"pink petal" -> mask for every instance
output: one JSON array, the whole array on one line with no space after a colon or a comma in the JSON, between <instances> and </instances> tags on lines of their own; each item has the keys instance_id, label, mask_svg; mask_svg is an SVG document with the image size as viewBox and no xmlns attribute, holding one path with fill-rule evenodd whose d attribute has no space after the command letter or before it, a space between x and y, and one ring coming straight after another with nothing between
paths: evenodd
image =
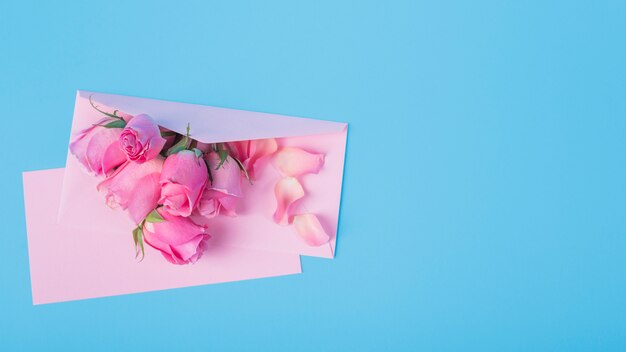
<instances>
[{"instance_id":1,"label":"pink petal","mask_svg":"<svg viewBox=\"0 0 626 352\"><path fill-rule=\"evenodd\" d=\"M141 222L157 205L160 193L159 177L163 162L163 158L156 158L145 163L140 164L128 161L122 165L97 186L99 191L105 190L108 204L118 206L123 209L127 209L132 220L137 224Z\"/></svg>"},{"instance_id":2,"label":"pink petal","mask_svg":"<svg viewBox=\"0 0 626 352\"><path fill-rule=\"evenodd\" d=\"M164 205L165 209L174 215L189 216L196 207L208 181L208 176L207 167L205 161L196 155L194 151L188 150L184 150L168 156L163 165L161 176L161 183L163 187L161 199L160 198L159 203Z\"/></svg>"},{"instance_id":3,"label":"pink petal","mask_svg":"<svg viewBox=\"0 0 626 352\"><path fill-rule=\"evenodd\" d=\"M227 143L231 151L243 164L249 174L250 178L255 179L256 170L255 169L257 162L267 156L271 155L279 148L276 140L272 138L269 139L264 139L232 142Z\"/></svg>"},{"instance_id":4,"label":"pink petal","mask_svg":"<svg viewBox=\"0 0 626 352\"><path fill-rule=\"evenodd\" d=\"M248 159L249 157L249 149L248 151L249 143L251 141L236 141L234 142L229 142L228 145L230 150L234 155L236 157L242 162Z\"/></svg>"},{"instance_id":5,"label":"pink petal","mask_svg":"<svg viewBox=\"0 0 626 352\"><path fill-rule=\"evenodd\" d=\"M207 196L203 195L198 205L197 210L201 215L207 218L212 218L218 215L221 207L219 200L208 195L212 191L205 190L205 195Z\"/></svg>"},{"instance_id":6,"label":"pink petal","mask_svg":"<svg viewBox=\"0 0 626 352\"><path fill-rule=\"evenodd\" d=\"M86 164L86 156L87 146L90 140L90 135L95 132L94 130L100 127L95 125L105 123L110 120L107 119L102 119L95 124L76 133L76 137L72 140L69 147L70 151L82 164Z\"/></svg>"},{"instance_id":7,"label":"pink petal","mask_svg":"<svg viewBox=\"0 0 626 352\"><path fill-rule=\"evenodd\" d=\"M161 183L161 193L158 202L159 204L163 204L165 208L170 214L180 216L188 216L193 212L192 205L194 204L191 198L187 187L182 185L170 182Z\"/></svg>"},{"instance_id":8,"label":"pink petal","mask_svg":"<svg viewBox=\"0 0 626 352\"><path fill-rule=\"evenodd\" d=\"M131 197L127 204L127 210L132 220L137 224L141 222L157 205L160 192L159 177L159 173L151 173L138 180L137 184L142 186L140 187L135 187Z\"/></svg>"},{"instance_id":9,"label":"pink petal","mask_svg":"<svg viewBox=\"0 0 626 352\"><path fill-rule=\"evenodd\" d=\"M237 215L236 211L236 207L238 199L236 197L230 196L224 196L219 199L219 201L221 205L221 213L228 216L235 216Z\"/></svg>"},{"instance_id":10,"label":"pink petal","mask_svg":"<svg viewBox=\"0 0 626 352\"><path fill-rule=\"evenodd\" d=\"M182 258L185 262L189 262L190 258L197 254L200 243L208 237L205 235L197 235L190 240L176 246L171 246L172 252L180 258Z\"/></svg>"},{"instance_id":11,"label":"pink petal","mask_svg":"<svg viewBox=\"0 0 626 352\"><path fill-rule=\"evenodd\" d=\"M168 261L174 264L184 264L194 262L198 259L204 249L203 242L211 238L206 232L206 227L198 225L188 218L174 216L161 209L157 209L159 213L166 221L154 223L146 222L144 225L144 239L147 244L154 248L159 250Z\"/></svg>"},{"instance_id":12,"label":"pink petal","mask_svg":"<svg viewBox=\"0 0 626 352\"><path fill-rule=\"evenodd\" d=\"M298 176L310 173L318 173L324 162L324 154L315 154L307 152L299 148L289 147L284 147L275 155L274 162L279 171L286 176Z\"/></svg>"},{"instance_id":13,"label":"pink petal","mask_svg":"<svg viewBox=\"0 0 626 352\"><path fill-rule=\"evenodd\" d=\"M95 175L108 175L116 167L120 165L125 161L119 158L124 152L119 146L115 146L115 141L121 133L121 129L115 128L110 129L99 126L93 126L80 132L78 136L70 145L70 152L84 165L88 172ZM98 124L110 122L110 120L105 119L98 121Z\"/></svg>"},{"instance_id":14,"label":"pink petal","mask_svg":"<svg viewBox=\"0 0 626 352\"><path fill-rule=\"evenodd\" d=\"M236 206L239 198L217 191L206 188L201 198L197 208L198 212L201 215L207 218L212 218L220 214L231 216L236 216Z\"/></svg>"},{"instance_id":15,"label":"pink petal","mask_svg":"<svg viewBox=\"0 0 626 352\"><path fill-rule=\"evenodd\" d=\"M317 247L328 242L330 238L321 225L317 217L313 214L302 214L294 216L293 224L297 232L302 239L310 246Z\"/></svg>"},{"instance_id":16,"label":"pink petal","mask_svg":"<svg viewBox=\"0 0 626 352\"><path fill-rule=\"evenodd\" d=\"M117 143L112 143L105 151L101 163L101 168L103 175L107 176L111 173L113 169L122 164L126 160L125 155ZM120 158L124 155L124 159Z\"/></svg>"},{"instance_id":17,"label":"pink petal","mask_svg":"<svg viewBox=\"0 0 626 352\"><path fill-rule=\"evenodd\" d=\"M197 141L195 148L199 149L201 151L206 154L207 153L211 152L212 146L213 145L209 143L205 143Z\"/></svg>"},{"instance_id":18,"label":"pink petal","mask_svg":"<svg viewBox=\"0 0 626 352\"><path fill-rule=\"evenodd\" d=\"M218 169L217 167L220 163L220 159L218 153L210 153L206 155L206 159L211 171L212 181L207 185L207 189L219 191L225 194L237 197L242 197L241 185L242 175L240 168L232 157L228 156L222 165Z\"/></svg>"},{"instance_id":19,"label":"pink petal","mask_svg":"<svg viewBox=\"0 0 626 352\"><path fill-rule=\"evenodd\" d=\"M295 177L287 177L280 180L275 187L275 195L277 202L277 208L274 214L273 218L276 223L283 225L289 224L289 209L294 202L303 197L305 193L301 185Z\"/></svg>"},{"instance_id":20,"label":"pink petal","mask_svg":"<svg viewBox=\"0 0 626 352\"><path fill-rule=\"evenodd\" d=\"M192 189L200 188L201 192L208 178L206 166L203 160L197 157L193 151L189 150L184 150L167 157L163 166L162 177L162 181L165 182L169 180L186 186Z\"/></svg>"},{"instance_id":21,"label":"pink petal","mask_svg":"<svg viewBox=\"0 0 626 352\"><path fill-rule=\"evenodd\" d=\"M268 139L250 140L249 148L250 164L253 165L260 159L273 153L276 152L277 148L278 148L276 140L272 138Z\"/></svg>"},{"instance_id":22,"label":"pink petal","mask_svg":"<svg viewBox=\"0 0 626 352\"><path fill-rule=\"evenodd\" d=\"M125 127L123 135L131 134L136 137L129 141L133 143L130 149L128 156L131 160L138 162L144 162L152 159L159 155L167 140L161 136L159 127L149 115L143 114L139 114L131 119ZM139 137L138 141L134 139Z\"/></svg>"}]
</instances>

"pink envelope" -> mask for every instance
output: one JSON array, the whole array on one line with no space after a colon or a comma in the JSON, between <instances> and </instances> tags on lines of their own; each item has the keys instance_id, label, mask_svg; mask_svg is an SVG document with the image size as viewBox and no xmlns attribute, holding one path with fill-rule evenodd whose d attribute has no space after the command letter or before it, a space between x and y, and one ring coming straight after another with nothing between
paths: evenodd
<instances>
[{"instance_id":1,"label":"pink envelope","mask_svg":"<svg viewBox=\"0 0 626 352\"><path fill-rule=\"evenodd\" d=\"M244 196L235 218L220 216L208 221L211 247L231 247L332 258L334 254L338 222L347 131L347 124L327 121L164 101L83 91L78 91L76 101L71 136L94 123L99 115L89 103L89 96L101 107L112 111L116 109L134 115L142 113L148 114L162 127L184 134L189 123L192 138L205 143L211 143L270 138L277 138L280 146L296 146L311 152L325 154L324 165L318 174L305 175L299 178L307 195L295 204L295 213L315 213L323 228L331 237L330 242L318 247L309 246L298 236L293 226L280 226L271 219L276 207L274 187L280 176L277 170L271 165L265 165L253 185L244 182ZM132 244L131 232L135 226L124 212L103 207L105 197L95 189L99 181L85 172L74 156L68 153L60 205L58 221L62 225L85 231L105 230L116 234Z\"/></svg>"},{"instance_id":2,"label":"pink envelope","mask_svg":"<svg viewBox=\"0 0 626 352\"><path fill-rule=\"evenodd\" d=\"M25 172L23 178L33 304L40 304L190 286L300 273L301 269L299 255L285 254L222 246L213 246L207 249L201 259L193 265L178 266L168 263L156 252L147 252L143 262L135 260L133 244L126 232L112 232L99 218L97 226L78 228L57 223L64 169L54 169L41 171ZM75 216L101 216L105 219L117 219L101 201L99 205L91 201L96 198L86 194L86 203L78 199L79 204L86 206L92 212L77 214Z\"/></svg>"}]
</instances>

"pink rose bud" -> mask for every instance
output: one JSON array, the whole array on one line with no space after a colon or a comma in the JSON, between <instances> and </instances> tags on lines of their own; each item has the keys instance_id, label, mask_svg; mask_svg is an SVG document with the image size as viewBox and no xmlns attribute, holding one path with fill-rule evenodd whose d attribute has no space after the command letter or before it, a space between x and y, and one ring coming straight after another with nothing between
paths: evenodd
<instances>
[{"instance_id":1,"label":"pink rose bud","mask_svg":"<svg viewBox=\"0 0 626 352\"><path fill-rule=\"evenodd\" d=\"M120 128L108 128L98 125L102 125L113 121L108 118L99 121L93 126L79 132L75 140L70 143L70 151L87 170L90 173L97 176L106 176L113 172L114 169L122 164L127 159L118 142L122 129Z\"/></svg>"},{"instance_id":2,"label":"pink rose bud","mask_svg":"<svg viewBox=\"0 0 626 352\"><path fill-rule=\"evenodd\" d=\"M129 160L141 163L155 158L161 152L167 140L161 136L159 127L149 115L141 114L132 118L121 133L119 140L120 145Z\"/></svg>"},{"instance_id":3,"label":"pink rose bud","mask_svg":"<svg viewBox=\"0 0 626 352\"><path fill-rule=\"evenodd\" d=\"M157 205L161 188L159 183L161 170L164 162L162 156L141 164L127 161L108 177L98 185L98 190L106 192L106 201L110 208L121 208L128 211L129 215L135 224L139 224Z\"/></svg>"},{"instance_id":4,"label":"pink rose bud","mask_svg":"<svg viewBox=\"0 0 626 352\"><path fill-rule=\"evenodd\" d=\"M189 217L197 205L208 180L208 173L207 168L202 156L191 150L183 150L167 157L163 166L160 180L161 188L161 196L158 203L163 205L164 210L172 215Z\"/></svg>"},{"instance_id":5,"label":"pink rose bud","mask_svg":"<svg viewBox=\"0 0 626 352\"><path fill-rule=\"evenodd\" d=\"M229 156L227 158L221 166L217 167L220 163L220 159L217 153L213 152L206 155L205 157L210 168L213 181L208 183L201 197L198 207L198 212L205 217L211 218L221 213L228 216L235 216L237 199L242 197L241 184L242 178L242 174L240 169L236 162Z\"/></svg>"},{"instance_id":6,"label":"pink rose bud","mask_svg":"<svg viewBox=\"0 0 626 352\"><path fill-rule=\"evenodd\" d=\"M189 218L174 216L161 208L156 210L165 221L159 222L145 222L143 228L143 239L147 244L161 252L165 259L174 264L182 264L195 263L200 257L206 246L206 242L210 237L206 232L206 227L198 225Z\"/></svg>"}]
</instances>

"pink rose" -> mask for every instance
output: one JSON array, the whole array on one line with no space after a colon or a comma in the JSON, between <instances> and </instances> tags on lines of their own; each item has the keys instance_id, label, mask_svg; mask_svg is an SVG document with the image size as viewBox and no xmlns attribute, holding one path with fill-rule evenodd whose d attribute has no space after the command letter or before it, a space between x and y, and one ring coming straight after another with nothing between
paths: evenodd
<instances>
[{"instance_id":1,"label":"pink rose","mask_svg":"<svg viewBox=\"0 0 626 352\"><path fill-rule=\"evenodd\" d=\"M216 169L220 162L220 159L217 153L213 152L205 155L205 158L211 170L212 180L206 187L201 197L198 207L198 212L202 215L209 218L213 217L221 213L225 215L232 216L236 216L236 205L237 199L242 197L241 184L242 176L241 171L235 161L229 156L217 170Z\"/></svg>"},{"instance_id":2,"label":"pink rose","mask_svg":"<svg viewBox=\"0 0 626 352\"><path fill-rule=\"evenodd\" d=\"M163 164L163 158L159 157L141 164L129 161L120 166L117 170L98 185L98 190L106 192L106 201L109 206L113 208L118 208L127 209L130 216L134 223L138 224L157 206L161 189L160 184L160 175Z\"/></svg>"},{"instance_id":3,"label":"pink rose","mask_svg":"<svg viewBox=\"0 0 626 352\"><path fill-rule=\"evenodd\" d=\"M206 246L206 241L211 237L206 232L206 227L198 225L189 218L174 216L161 208L156 210L165 221L159 222L145 222L143 228L143 239L147 244L161 252L165 259L174 264L182 264L195 263L200 257Z\"/></svg>"},{"instance_id":4,"label":"pink rose","mask_svg":"<svg viewBox=\"0 0 626 352\"><path fill-rule=\"evenodd\" d=\"M161 196L159 200L159 204L163 204L163 208L172 215L188 217L196 207L208 180L208 173L206 165L200 154L190 150L183 150L167 157L163 166L160 180L161 188Z\"/></svg>"},{"instance_id":5,"label":"pink rose","mask_svg":"<svg viewBox=\"0 0 626 352\"><path fill-rule=\"evenodd\" d=\"M121 133L119 140L120 145L129 160L141 163L152 159L159 155L167 140L161 136L159 127L149 115L141 114L132 118Z\"/></svg>"},{"instance_id":6,"label":"pink rose","mask_svg":"<svg viewBox=\"0 0 626 352\"><path fill-rule=\"evenodd\" d=\"M258 170L256 170L257 162L263 158L272 154L279 148L275 139L271 138L269 139L265 139L242 141L232 142L228 143L229 148L233 153L236 158L240 160L246 169L251 179L256 179L256 174Z\"/></svg>"},{"instance_id":7,"label":"pink rose","mask_svg":"<svg viewBox=\"0 0 626 352\"><path fill-rule=\"evenodd\" d=\"M97 176L109 175L114 169L122 164L127 159L118 142L122 129L120 128L107 128L99 125L105 124L114 120L107 118L99 121L94 125L79 132L75 140L70 143L70 151L87 170L90 173Z\"/></svg>"}]
</instances>

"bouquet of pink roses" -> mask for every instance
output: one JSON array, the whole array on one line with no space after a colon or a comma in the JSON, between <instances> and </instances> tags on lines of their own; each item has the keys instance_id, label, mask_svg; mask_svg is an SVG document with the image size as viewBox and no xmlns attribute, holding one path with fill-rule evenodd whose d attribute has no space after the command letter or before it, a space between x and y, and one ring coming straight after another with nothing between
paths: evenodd
<instances>
[{"instance_id":1,"label":"bouquet of pink roses","mask_svg":"<svg viewBox=\"0 0 626 352\"><path fill-rule=\"evenodd\" d=\"M220 216L236 216L238 202L245 198L242 189L242 181L253 182L261 160L270 158L282 176L275 184L276 209L272 220L281 225L293 225L300 237L312 247L327 243L329 238L314 213L292 214L289 208L306 194L298 178L305 174L319 172L324 162L324 156L293 147L280 147L277 139L266 139L207 144L193 140L189 125L185 135L159 127L146 113L133 116L119 111L107 112L96 106L90 98L90 102L98 116L92 126L80 132L70 144L70 151L90 174L104 179L96 187L105 194L106 203L111 207L124 209L137 226L132 232L137 256L144 256L144 243L156 249L172 264L194 263L201 256L210 238L207 225L201 225L199 220Z\"/></svg>"}]
</instances>

